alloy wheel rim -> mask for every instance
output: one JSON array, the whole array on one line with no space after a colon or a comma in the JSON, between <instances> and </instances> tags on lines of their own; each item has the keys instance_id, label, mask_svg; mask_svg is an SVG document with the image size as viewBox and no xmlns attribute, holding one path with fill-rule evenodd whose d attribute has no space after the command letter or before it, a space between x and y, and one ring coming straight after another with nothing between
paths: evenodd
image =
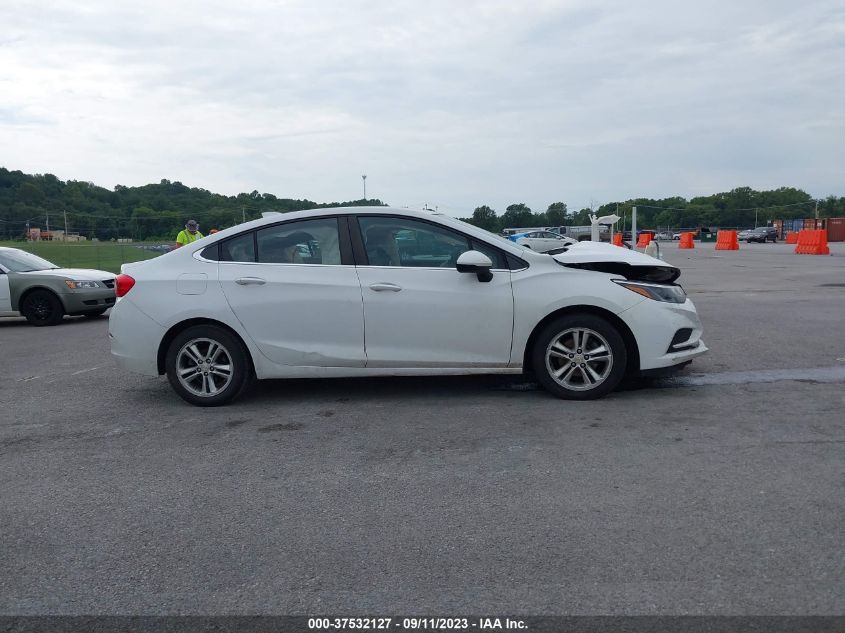
<instances>
[{"instance_id":1,"label":"alloy wheel rim","mask_svg":"<svg viewBox=\"0 0 845 633\"><path fill-rule=\"evenodd\" d=\"M575 391L587 391L597 387L607 380L613 367L613 356L610 346L605 338L597 332L587 328L570 328L555 336L547 347L545 356L546 366L550 376L564 388Z\"/></svg>"},{"instance_id":2,"label":"alloy wheel rim","mask_svg":"<svg viewBox=\"0 0 845 633\"><path fill-rule=\"evenodd\" d=\"M217 341L207 338L197 338L189 341L182 346L177 354L176 361L176 375L181 385L189 392L200 397L212 397L224 391L232 381L233 375L232 358L227 348Z\"/></svg>"},{"instance_id":3,"label":"alloy wheel rim","mask_svg":"<svg viewBox=\"0 0 845 633\"><path fill-rule=\"evenodd\" d=\"M47 300L41 297L30 299L30 304L33 314L40 320L44 320L49 317L51 310L49 303Z\"/></svg>"}]
</instances>

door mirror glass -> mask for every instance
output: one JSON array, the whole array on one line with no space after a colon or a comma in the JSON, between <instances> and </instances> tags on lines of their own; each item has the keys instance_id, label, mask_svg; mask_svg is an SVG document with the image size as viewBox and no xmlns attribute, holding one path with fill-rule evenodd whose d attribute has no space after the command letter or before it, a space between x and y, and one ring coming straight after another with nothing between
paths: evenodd
<instances>
[{"instance_id":1,"label":"door mirror glass","mask_svg":"<svg viewBox=\"0 0 845 633\"><path fill-rule=\"evenodd\" d=\"M465 273L476 273L480 282L488 282L493 279L491 269L493 265L491 259L486 255L478 251L471 250L463 253L458 257L456 265L458 272Z\"/></svg>"}]
</instances>

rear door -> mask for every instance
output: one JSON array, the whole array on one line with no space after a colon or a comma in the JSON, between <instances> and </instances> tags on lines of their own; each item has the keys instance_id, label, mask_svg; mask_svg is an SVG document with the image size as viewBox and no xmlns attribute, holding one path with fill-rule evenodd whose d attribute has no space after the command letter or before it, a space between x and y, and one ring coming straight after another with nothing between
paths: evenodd
<instances>
[{"instance_id":1,"label":"rear door","mask_svg":"<svg viewBox=\"0 0 845 633\"><path fill-rule=\"evenodd\" d=\"M363 367L365 363L362 293L352 258L345 217L330 217L285 222L248 232L222 242L220 248L219 279L229 304L249 335L267 358L280 365L326 367Z\"/></svg>"}]
</instances>

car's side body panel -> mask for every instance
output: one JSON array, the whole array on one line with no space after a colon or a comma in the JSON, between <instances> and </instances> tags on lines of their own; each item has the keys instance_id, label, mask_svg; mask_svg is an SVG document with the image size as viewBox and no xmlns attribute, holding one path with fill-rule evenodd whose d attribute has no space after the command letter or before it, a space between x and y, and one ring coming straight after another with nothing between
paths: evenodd
<instances>
[{"instance_id":1,"label":"car's side body panel","mask_svg":"<svg viewBox=\"0 0 845 633\"><path fill-rule=\"evenodd\" d=\"M444 269L341 265L321 283L310 278L308 268L327 270L333 266L277 265L278 282L253 287L228 285L245 275L267 279L266 272L254 273L197 257L208 244L278 221L280 217L265 218L225 230L155 259L124 266L124 271L139 280L127 296L113 308L110 329L115 357L123 367L151 375L158 373L158 348L166 332L188 320L199 318L220 322L238 334L246 345L259 378L458 374L520 371L527 343L537 326L547 316L566 308L584 306L614 314L630 328L640 352L640 370L679 364L707 350L704 346L671 354L666 351L676 329L688 326L697 342L701 326L691 302L675 306L647 299L610 281L620 275L567 267L566 263L627 258L631 265L666 265L641 254L598 244L579 244L556 256L539 254L448 217L405 210L367 208L366 213L406 214L456 229L525 261L525 266L515 270L494 270L492 282L482 284L475 275ZM273 327L292 317L292 330L274 337ZM177 278L189 274L191 293L179 292ZM247 290L269 290L270 300L245 297ZM285 221L311 217L314 212L298 212L282 215ZM374 290L380 284L397 284L399 291ZM197 292L196 276L205 274L209 281ZM326 293L333 308L317 307ZM363 213L361 208L338 210L339 214ZM255 337L256 324L271 335ZM330 329L340 326L342 341ZM279 310L272 309L278 293ZM262 264L250 264L257 271Z\"/></svg>"},{"instance_id":2,"label":"car's side body panel","mask_svg":"<svg viewBox=\"0 0 845 633\"><path fill-rule=\"evenodd\" d=\"M538 265L513 274L514 303L515 307L513 349L510 366L518 366L522 364L525 348L533 331L547 316L558 311L576 306L583 306L600 309L613 314L618 314L647 299L608 281L614 276L577 269L566 269L550 259L547 266ZM599 275L605 276L607 287L604 296L597 296L595 290ZM567 288L565 293L560 292L560 288Z\"/></svg>"}]
</instances>

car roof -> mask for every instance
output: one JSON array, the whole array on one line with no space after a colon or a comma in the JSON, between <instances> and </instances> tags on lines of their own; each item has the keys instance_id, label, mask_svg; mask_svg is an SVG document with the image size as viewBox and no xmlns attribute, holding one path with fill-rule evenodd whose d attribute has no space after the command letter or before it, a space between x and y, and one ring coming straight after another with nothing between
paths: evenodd
<instances>
[{"instance_id":1,"label":"car roof","mask_svg":"<svg viewBox=\"0 0 845 633\"><path fill-rule=\"evenodd\" d=\"M243 232L282 222L319 217L356 214L373 215L396 215L415 219L432 220L471 236L490 242L499 248L519 257L525 258L524 249L513 242L450 216L435 211L379 206L354 206L350 207L341 207L319 208L281 213L269 213L260 218L225 229L204 237L190 244L190 251L195 252L208 245ZM187 249L181 248L171 252L176 253Z\"/></svg>"}]
</instances>

